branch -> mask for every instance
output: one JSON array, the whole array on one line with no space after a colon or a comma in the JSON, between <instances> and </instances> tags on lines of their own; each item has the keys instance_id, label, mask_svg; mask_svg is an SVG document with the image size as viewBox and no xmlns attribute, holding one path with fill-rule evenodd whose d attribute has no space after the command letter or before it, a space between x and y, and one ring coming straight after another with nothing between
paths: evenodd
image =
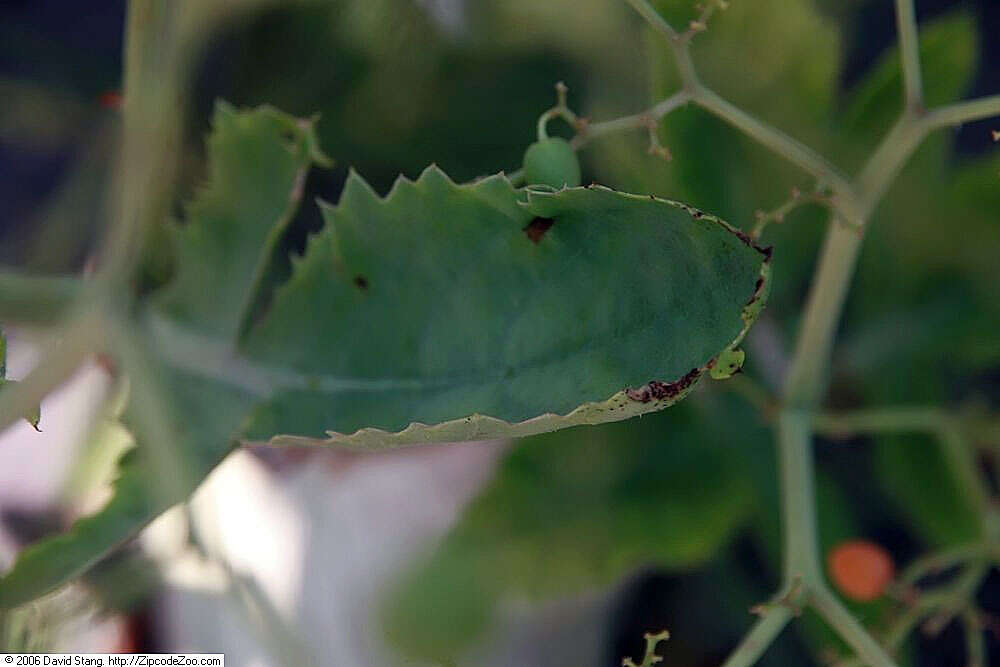
<instances>
[{"instance_id":1,"label":"branch","mask_svg":"<svg viewBox=\"0 0 1000 667\"><path fill-rule=\"evenodd\" d=\"M778 224L783 223L788 215L798 208L810 204L816 204L826 207L832 207L833 203L830 194L825 187L818 183L813 191L805 194L797 187L792 188L789 199L770 211L759 210L755 212L755 223L750 232L751 238L758 240L768 225L773 223Z\"/></svg>"},{"instance_id":2,"label":"branch","mask_svg":"<svg viewBox=\"0 0 1000 667\"><path fill-rule=\"evenodd\" d=\"M905 108L914 111L921 109L923 105L923 99L919 51L918 30L914 11L913 0L896 0L895 4L896 8L897 28L899 35L901 65L903 74L905 94Z\"/></svg>"},{"instance_id":3,"label":"branch","mask_svg":"<svg viewBox=\"0 0 1000 667\"><path fill-rule=\"evenodd\" d=\"M813 427L816 432L836 438L842 438L858 433L911 432L915 431L936 432L946 427L951 417L942 409L932 406L904 406L899 407L867 409L843 413L818 413L813 418Z\"/></svg>"},{"instance_id":4,"label":"branch","mask_svg":"<svg viewBox=\"0 0 1000 667\"><path fill-rule=\"evenodd\" d=\"M693 101L743 132L763 145L795 164L821 181L828 184L838 194L852 200L853 189L849 182L832 163L812 149L777 129L759 120L725 100L710 89L700 86L691 97ZM856 221L854 215L848 215L852 222Z\"/></svg>"},{"instance_id":5,"label":"branch","mask_svg":"<svg viewBox=\"0 0 1000 667\"><path fill-rule=\"evenodd\" d=\"M631 129L647 128L651 120L657 121L677 108L685 104L691 100L691 93L685 89L677 92L645 111L635 114L607 121L583 125L579 134L573 139L572 143L575 148L580 148L596 138L609 134Z\"/></svg>"},{"instance_id":6,"label":"branch","mask_svg":"<svg viewBox=\"0 0 1000 667\"><path fill-rule=\"evenodd\" d=\"M813 592L809 603L816 611L870 667L894 667L894 663L884 650L865 630L848 610L824 587Z\"/></svg>"},{"instance_id":7,"label":"branch","mask_svg":"<svg viewBox=\"0 0 1000 667\"><path fill-rule=\"evenodd\" d=\"M983 631L982 622L975 610L970 607L964 610L962 614L962 618L966 641L966 658L968 667L986 667L987 662L985 641L983 639Z\"/></svg>"},{"instance_id":8,"label":"branch","mask_svg":"<svg viewBox=\"0 0 1000 667\"><path fill-rule=\"evenodd\" d=\"M688 49L690 38L677 32L646 0L625 0L633 9L642 16L651 27L665 38L675 57L675 61L685 89L693 92L701 86Z\"/></svg>"},{"instance_id":9,"label":"branch","mask_svg":"<svg viewBox=\"0 0 1000 667\"><path fill-rule=\"evenodd\" d=\"M839 318L850 284L862 240L861 235L844 223L838 223L835 218L828 229L814 278L811 285L783 393L785 401L798 407L813 408L819 401L824 391L830 356Z\"/></svg>"},{"instance_id":10,"label":"branch","mask_svg":"<svg viewBox=\"0 0 1000 667\"><path fill-rule=\"evenodd\" d=\"M918 558L905 568L898 577L896 584L904 589L901 594L906 595L905 589L916 586L921 580L930 575L938 573L969 561L1000 556L1000 547L985 543L972 543L949 548L941 551Z\"/></svg>"},{"instance_id":11,"label":"branch","mask_svg":"<svg viewBox=\"0 0 1000 667\"><path fill-rule=\"evenodd\" d=\"M660 33L672 43L676 43L680 36L678 32L667 22L647 0L625 0L652 28Z\"/></svg>"},{"instance_id":12,"label":"branch","mask_svg":"<svg viewBox=\"0 0 1000 667\"><path fill-rule=\"evenodd\" d=\"M783 569L786 587L791 587L796 582L806 590L823 586L823 577L820 564L818 531L815 513L814 467L811 437L811 426L807 413L784 409L779 416L777 433L785 560Z\"/></svg>"},{"instance_id":13,"label":"branch","mask_svg":"<svg viewBox=\"0 0 1000 667\"><path fill-rule=\"evenodd\" d=\"M1000 94L951 104L923 113L908 108L896 124L884 138L861 171L856 181L856 188L861 204L861 212L864 217L868 216L895 178L899 171L930 131L940 128L1000 115Z\"/></svg>"},{"instance_id":14,"label":"branch","mask_svg":"<svg viewBox=\"0 0 1000 667\"><path fill-rule=\"evenodd\" d=\"M770 607L745 636L723 665L723 667L749 667L754 665L791 620L793 610L787 605L778 604Z\"/></svg>"},{"instance_id":15,"label":"branch","mask_svg":"<svg viewBox=\"0 0 1000 667\"><path fill-rule=\"evenodd\" d=\"M86 290L82 280L73 276L31 276L0 269L0 321L7 323L20 322L34 324L51 324L64 315L70 306Z\"/></svg>"},{"instance_id":16,"label":"branch","mask_svg":"<svg viewBox=\"0 0 1000 667\"><path fill-rule=\"evenodd\" d=\"M916 591L908 593L909 600L906 607L888 626L882 634L882 644L886 651L894 655L902 646L912 631L926 619L924 630L929 634L937 634L957 613L968 614L973 613L976 592L988 571L988 566L981 562L973 564L960 576L937 590L920 593ZM970 548L964 548L942 553L942 555L967 556L971 561L978 557ZM837 667L864 667L864 662L857 657L837 663ZM949 565L955 565L959 561L956 557ZM980 555L989 555L985 550Z\"/></svg>"},{"instance_id":17,"label":"branch","mask_svg":"<svg viewBox=\"0 0 1000 667\"><path fill-rule=\"evenodd\" d=\"M560 81L555 85L557 97L557 104L541 114L537 122L537 137L538 141L542 141L548 138L547 129L547 123L554 118L562 118L566 122L578 133L585 127L585 123L570 109L567 103L567 94L569 89L564 82Z\"/></svg>"},{"instance_id":18,"label":"branch","mask_svg":"<svg viewBox=\"0 0 1000 667\"><path fill-rule=\"evenodd\" d=\"M817 432L840 437L855 433L914 432L926 432L933 435L939 440L944 456L959 489L969 504L981 518L983 532L990 537L996 537L997 528L994 523L990 489L980 473L972 445L967 440L960 417L935 407L900 407L866 410L843 414L818 414L813 417L813 427Z\"/></svg>"},{"instance_id":19,"label":"branch","mask_svg":"<svg viewBox=\"0 0 1000 667\"><path fill-rule=\"evenodd\" d=\"M928 112L924 117L924 123L928 130L960 124L994 116L1000 116L1000 94L951 104Z\"/></svg>"}]
</instances>

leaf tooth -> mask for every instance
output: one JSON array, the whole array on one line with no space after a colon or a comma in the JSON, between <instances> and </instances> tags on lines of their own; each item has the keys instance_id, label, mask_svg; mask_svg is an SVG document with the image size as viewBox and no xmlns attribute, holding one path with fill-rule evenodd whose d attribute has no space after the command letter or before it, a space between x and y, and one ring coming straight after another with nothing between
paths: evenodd
<instances>
[{"instance_id":1,"label":"leaf tooth","mask_svg":"<svg viewBox=\"0 0 1000 667\"><path fill-rule=\"evenodd\" d=\"M395 200L400 193L410 192L415 190L418 183L409 178L401 172L396 178L385 197L381 199L381 203L390 204Z\"/></svg>"},{"instance_id":2,"label":"leaf tooth","mask_svg":"<svg viewBox=\"0 0 1000 667\"><path fill-rule=\"evenodd\" d=\"M380 201L381 198L371 185L352 167L351 167L338 203L330 209L336 211L356 205L363 205L373 201Z\"/></svg>"},{"instance_id":3,"label":"leaf tooth","mask_svg":"<svg viewBox=\"0 0 1000 667\"><path fill-rule=\"evenodd\" d=\"M428 183L433 184L437 183L446 185L455 188L461 187L453 181L450 176L446 173L435 163L432 163L423 170L417 181L420 184Z\"/></svg>"}]
</instances>

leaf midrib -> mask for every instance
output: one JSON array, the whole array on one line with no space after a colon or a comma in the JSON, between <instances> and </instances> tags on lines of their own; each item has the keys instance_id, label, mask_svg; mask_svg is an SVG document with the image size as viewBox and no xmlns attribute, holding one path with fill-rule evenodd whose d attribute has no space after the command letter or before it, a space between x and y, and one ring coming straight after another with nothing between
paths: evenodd
<instances>
[{"instance_id":1,"label":"leaf midrib","mask_svg":"<svg viewBox=\"0 0 1000 667\"><path fill-rule=\"evenodd\" d=\"M511 367L505 367L496 372L416 378L362 378L310 373L258 364L239 354L231 344L204 335L151 310L146 316L146 325L165 361L177 369L239 388L259 398L270 398L279 390L313 390L330 394L352 391L376 392L403 389L430 389L458 388L510 380L512 370L515 375L563 363L587 352L607 347L596 342L578 346L566 354L556 355ZM655 318L640 325L631 327L614 339L620 340L656 327ZM651 378L647 380L671 381L677 378ZM594 397L587 400L602 400L608 397Z\"/></svg>"}]
</instances>

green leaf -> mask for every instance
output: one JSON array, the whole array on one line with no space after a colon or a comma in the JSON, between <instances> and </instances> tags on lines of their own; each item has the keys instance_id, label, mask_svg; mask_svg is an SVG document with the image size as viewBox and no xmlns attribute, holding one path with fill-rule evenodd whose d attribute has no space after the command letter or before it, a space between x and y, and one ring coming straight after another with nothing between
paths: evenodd
<instances>
[{"instance_id":1,"label":"green leaf","mask_svg":"<svg viewBox=\"0 0 1000 667\"><path fill-rule=\"evenodd\" d=\"M566 596L610 585L641 566L654 565L680 572L703 565L719 551L756 509L755 488L732 451L746 443L731 440L724 425L711 421L702 404L694 402L631 422L562 431L524 440L506 456L495 477L442 544L427 560L405 574L386 603L384 613L389 637L409 654L439 660L452 656L488 626L503 598Z\"/></svg>"},{"instance_id":2,"label":"green leaf","mask_svg":"<svg viewBox=\"0 0 1000 667\"><path fill-rule=\"evenodd\" d=\"M357 174L350 175L339 205L323 207L327 226L312 241L289 282L278 291L269 314L247 334L243 351L256 362L284 370L274 397L254 413L246 436L255 440L286 432L312 437L277 437L279 443L341 443L364 447L535 434L570 426L621 420L665 407L684 397L721 352L741 340L766 296L768 254L721 220L677 202L621 193L597 186L548 192L515 189L503 175L466 185L456 185L434 166L414 182L400 179L387 197L381 200Z\"/></svg>"},{"instance_id":3,"label":"green leaf","mask_svg":"<svg viewBox=\"0 0 1000 667\"><path fill-rule=\"evenodd\" d=\"M174 230L178 269L172 283L158 296L157 305L173 318L208 334L232 340L245 324L259 296L259 291L273 261L276 247L298 207L309 168L314 164L330 164L317 146L312 121L298 119L266 106L250 111L238 111L221 101L216 108L208 148L210 173L209 184L187 209L188 222Z\"/></svg>"},{"instance_id":4,"label":"green leaf","mask_svg":"<svg viewBox=\"0 0 1000 667\"><path fill-rule=\"evenodd\" d=\"M176 454L191 465L182 485L164 496L139 431L140 455L126 458L112 500L104 510L77 523L69 533L29 546L0 582L0 607L12 606L40 595L88 568L172 504L183 500L238 441L291 433L274 441L376 446L531 434L581 424L614 421L662 408L682 398L712 366L717 355L740 342L766 299L769 255L723 221L676 202L624 194L598 187L545 192L517 190L501 175L458 186L433 166L415 183L401 180L384 200L353 173L337 206L325 206L326 228L315 237L262 318L254 317L275 265L277 243L296 210L309 166L322 161L310 125L266 108L239 112L220 104L209 149L211 179L175 235L177 270L174 283L155 296L140 323L168 397L165 418L179 430Z\"/></svg>"},{"instance_id":5,"label":"green leaf","mask_svg":"<svg viewBox=\"0 0 1000 667\"><path fill-rule=\"evenodd\" d=\"M922 435L881 436L877 441L875 461L880 480L904 517L925 541L934 548L974 541L980 537L980 521L975 508L968 503L955 478L948 473L950 469L938 442Z\"/></svg>"},{"instance_id":6,"label":"green leaf","mask_svg":"<svg viewBox=\"0 0 1000 667\"><path fill-rule=\"evenodd\" d=\"M174 455L183 460L195 484L172 489L170 494L157 493L165 486L156 479L160 473L143 450L143 438L137 437L140 446L125 453L119 463L119 475L114 483L111 501L95 514L76 521L68 532L45 538L23 549L12 567L0 580L0 609L15 607L47 593L89 569L171 506L184 500L234 446L233 436L248 404L245 395L196 377L173 373L164 368L162 376L168 378L173 399L168 416L172 423L179 425L181 438L175 445Z\"/></svg>"},{"instance_id":7,"label":"green leaf","mask_svg":"<svg viewBox=\"0 0 1000 667\"><path fill-rule=\"evenodd\" d=\"M297 209L306 172L313 163L325 163L312 135L312 122L298 120L269 108L241 112L221 103L216 110L213 133L209 141L210 182L190 208L186 225L176 230L177 271L175 282L155 297L157 307L188 327L224 338L229 351L254 305L280 236ZM174 453L187 467L185 480L162 494L157 471L140 448L148 439L136 432L140 449L122 460L112 499L101 511L76 523L66 534L48 538L26 548L0 582L0 608L10 607L35 598L85 571L172 505L185 499L235 444L240 423L250 409L252 396L242 389L165 365L159 368L159 376L166 386L169 405L163 406L179 434Z\"/></svg>"}]
</instances>

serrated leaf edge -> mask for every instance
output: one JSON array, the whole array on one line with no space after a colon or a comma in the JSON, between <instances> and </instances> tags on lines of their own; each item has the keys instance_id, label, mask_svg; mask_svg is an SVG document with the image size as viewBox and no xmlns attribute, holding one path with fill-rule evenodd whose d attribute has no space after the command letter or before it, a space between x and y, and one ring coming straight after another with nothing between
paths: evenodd
<instances>
[{"instance_id":1,"label":"serrated leaf edge","mask_svg":"<svg viewBox=\"0 0 1000 667\"><path fill-rule=\"evenodd\" d=\"M343 446L360 449L384 449L417 444L523 437L579 425L593 425L623 420L663 409L685 398L712 366L723 351L738 346L744 338L765 304L770 288L770 273L771 249L757 246L747 234L723 220L679 201L620 192L604 186L591 184L580 188L565 188L550 192L522 188L528 204L533 197L554 196L563 191L575 189L598 189L640 201L658 201L686 211L693 219L715 223L761 254L763 258L760 271L752 293L741 313L744 326L731 343L701 366L672 381L653 380L639 388L625 388L603 401L583 403L566 414L545 413L519 422L510 422L490 415L476 414L434 424L412 422L402 430L391 431L368 426L351 433L327 432L328 438L324 440L304 436L276 435L264 443L279 446ZM414 181L400 174L385 197L379 197L365 180L352 169L346 187L363 187L381 202L390 203L402 186L417 186L428 177L439 177L458 189L473 189L498 178L514 188L503 172L464 184L458 184L433 163ZM334 207L326 202L320 202L321 206Z\"/></svg>"}]
</instances>

